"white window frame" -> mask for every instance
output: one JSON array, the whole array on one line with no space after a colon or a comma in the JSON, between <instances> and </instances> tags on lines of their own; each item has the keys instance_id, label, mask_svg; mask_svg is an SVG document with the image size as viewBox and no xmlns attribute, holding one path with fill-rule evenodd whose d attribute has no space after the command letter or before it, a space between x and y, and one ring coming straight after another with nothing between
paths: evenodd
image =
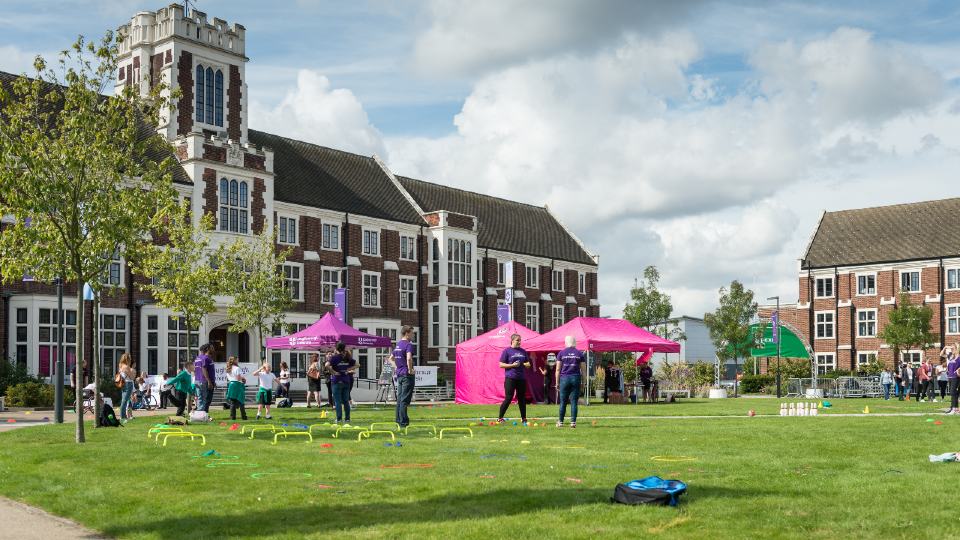
<instances>
[{"instance_id":1,"label":"white window frame","mask_svg":"<svg viewBox=\"0 0 960 540\"><path fill-rule=\"evenodd\" d=\"M428 306L428 313L430 332L430 337L429 341L432 347L444 347L444 341L442 333L444 326L442 319L442 311L439 303L430 303Z\"/></svg>"},{"instance_id":2,"label":"white window frame","mask_svg":"<svg viewBox=\"0 0 960 540\"><path fill-rule=\"evenodd\" d=\"M108 263L107 263L102 284L107 287L125 288L124 258L117 252L115 252ZM112 279L112 272L115 267L117 270L117 280L115 283Z\"/></svg>"},{"instance_id":3,"label":"white window frame","mask_svg":"<svg viewBox=\"0 0 960 540\"><path fill-rule=\"evenodd\" d=\"M361 253L366 256L381 257L381 232L379 229L367 228L363 228L361 235ZM375 243L376 251L373 250L373 244Z\"/></svg>"},{"instance_id":4,"label":"white window frame","mask_svg":"<svg viewBox=\"0 0 960 540\"><path fill-rule=\"evenodd\" d=\"M240 178L230 178L222 174L217 181L217 232L250 236L252 229L253 192L251 187L252 181ZM230 182L238 182L238 196L236 205L230 201ZM237 224L237 230L231 230L229 216L232 211L236 211L238 215ZM222 181L227 181L227 198L225 203L223 198L222 187ZM241 187L245 185L246 194L246 205L242 204ZM223 209L227 210L227 221L223 220Z\"/></svg>"},{"instance_id":5,"label":"white window frame","mask_svg":"<svg viewBox=\"0 0 960 540\"><path fill-rule=\"evenodd\" d=\"M322 266L320 272L320 288L321 302L322 304L333 305L334 301L335 292L337 288L341 288L343 283L343 275L344 269L337 267L330 267ZM324 273L336 273L336 281L325 280ZM329 287L329 298L325 299L324 291Z\"/></svg>"},{"instance_id":6,"label":"white window frame","mask_svg":"<svg viewBox=\"0 0 960 540\"><path fill-rule=\"evenodd\" d=\"M539 289L539 265L525 265L525 288Z\"/></svg>"},{"instance_id":7,"label":"white window frame","mask_svg":"<svg viewBox=\"0 0 960 540\"><path fill-rule=\"evenodd\" d=\"M836 353L815 353L816 366L818 375L821 375L836 370ZM821 359L829 358L829 369L826 369L826 362L822 363Z\"/></svg>"},{"instance_id":8,"label":"white window frame","mask_svg":"<svg viewBox=\"0 0 960 540\"><path fill-rule=\"evenodd\" d=\"M922 271L919 269L912 269L908 270L899 270L899 286L900 284L899 292L907 292L910 294L917 294L922 292ZM907 289L903 289L903 278L904 274L912 274L917 273L917 290Z\"/></svg>"},{"instance_id":9,"label":"white window frame","mask_svg":"<svg viewBox=\"0 0 960 540\"><path fill-rule=\"evenodd\" d=\"M534 302L527 302L525 305L525 324L528 328L537 332L540 332L539 325L539 305Z\"/></svg>"},{"instance_id":10,"label":"white window frame","mask_svg":"<svg viewBox=\"0 0 960 540\"><path fill-rule=\"evenodd\" d=\"M299 220L297 217L278 213L277 220L277 236L279 244L299 246ZM293 229L292 242L289 226L292 221L294 230Z\"/></svg>"},{"instance_id":11,"label":"white window frame","mask_svg":"<svg viewBox=\"0 0 960 540\"><path fill-rule=\"evenodd\" d=\"M551 289L554 291L564 291L564 271L561 269L553 269L551 273Z\"/></svg>"},{"instance_id":12,"label":"white window frame","mask_svg":"<svg viewBox=\"0 0 960 540\"><path fill-rule=\"evenodd\" d=\"M877 272L870 272L868 273L859 273L855 274L856 280L856 296L876 296L877 284ZM873 277L873 292L861 292L860 287L860 277L866 278Z\"/></svg>"},{"instance_id":13,"label":"white window frame","mask_svg":"<svg viewBox=\"0 0 960 540\"><path fill-rule=\"evenodd\" d=\"M362 271L361 276L361 305L364 307L372 307L377 308L381 307L381 292L382 288L381 273L377 272ZM369 303L367 298L373 298L373 294L374 290L376 297L376 303ZM375 287L367 282L373 283L369 278L376 276L376 285ZM368 294L368 288L370 291Z\"/></svg>"},{"instance_id":14,"label":"white window frame","mask_svg":"<svg viewBox=\"0 0 960 540\"><path fill-rule=\"evenodd\" d=\"M551 317L552 329L555 329L565 323L565 307L561 305L556 307L556 305L551 307Z\"/></svg>"},{"instance_id":15,"label":"white window frame","mask_svg":"<svg viewBox=\"0 0 960 540\"><path fill-rule=\"evenodd\" d=\"M578 317L586 317L587 315L587 308L583 307L578 307Z\"/></svg>"},{"instance_id":16,"label":"white window frame","mask_svg":"<svg viewBox=\"0 0 960 540\"><path fill-rule=\"evenodd\" d=\"M866 308L862 309L857 309L856 312L857 338L873 338L877 337L878 315L878 310L875 308ZM861 333L861 324L865 324L869 328L871 322L873 326L873 333ZM872 313L873 315L872 320L861 320L861 313L863 314Z\"/></svg>"},{"instance_id":17,"label":"white window frame","mask_svg":"<svg viewBox=\"0 0 960 540\"><path fill-rule=\"evenodd\" d=\"M321 222L321 249L328 251L341 251L341 236L342 228L340 223ZM333 231L336 231L336 243L332 242ZM331 240L328 243L325 239Z\"/></svg>"},{"instance_id":18,"label":"white window frame","mask_svg":"<svg viewBox=\"0 0 960 540\"><path fill-rule=\"evenodd\" d=\"M836 339L836 315L835 311L829 310L824 311L815 311L815 339L831 340ZM820 325L823 324L825 328L828 323L832 333L828 336L820 336ZM819 321L819 315L831 314L831 319L829 323Z\"/></svg>"},{"instance_id":19,"label":"white window frame","mask_svg":"<svg viewBox=\"0 0 960 540\"><path fill-rule=\"evenodd\" d=\"M586 294L586 272L578 272L578 294Z\"/></svg>"},{"instance_id":20,"label":"white window frame","mask_svg":"<svg viewBox=\"0 0 960 540\"><path fill-rule=\"evenodd\" d=\"M945 290L960 290L960 267L949 267L944 269L944 280ZM955 287L950 287L949 273L953 272L955 277Z\"/></svg>"},{"instance_id":21,"label":"white window frame","mask_svg":"<svg viewBox=\"0 0 960 540\"><path fill-rule=\"evenodd\" d=\"M814 297L819 299L820 298L834 298L836 294L836 281L834 276L826 276L822 277L815 277L814 282ZM830 282L830 295L819 295L819 282L822 281L825 283L828 281Z\"/></svg>"},{"instance_id":22,"label":"white window frame","mask_svg":"<svg viewBox=\"0 0 960 540\"><path fill-rule=\"evenodd\" d=\"M447 242L448 253L446 254L447 268L447 276L446 285L452 287L462 287L473 288L475 284L472 266L474 264L473 253L473 241L469 239L448 237ZM462 261L459 248L462 243L463 250Z\"/></svg>"},{"instance_id":23,"label":"white window frame","mask_svg":"<svg viewBox=\"0 0 960 540\"><path fill-rule=\"evenodd\" d=\"M911 359L911 365L913 365L913 362L922 363L924 355L922 350L916 349L910 349L912 350L901 351L900 356L901 362L904 361L904 355L910 355ZM916 356L916 360L912 360L914 356Z\"/></svg>"},{"instance_id":24,"label":"white window frame","mask_svg":"<svg viewBox=\"0 0 960 540\"><path fill-rule=\"evenodd\" d=\"M288 281L297 281L297 296L290 296L294 302L304 302L304 265L301 263L287 261L282 264L282 269L285 287L289 290ZM288 277L288 267L291 271L296 268L298 276L297 278Z\"/></svg>"},{"instance_id":25,"label":"white window frame","mask_svg":"<svg viewBox=\"0 0 960 540\"><path fill-rule=\"evenodd\" d=\"M855 362L855 370L859 371L861 367L870 363L869 358L862 360L861 357L864 356L870 357L868 356L872 355L874 360L879 359L879 351L858 351L857 356Z\"/></svg>"},{"instance_id":26,"label":"white window frame","mask_svg":"<svg viewBox=\"0 0 960 540\"><path fill-rule=\"evenodd\" d=\"M417 276L399 275L399 296L400 294L399 309L405 311L417 311ZM405 297L408 301L407 307L403 307ZM405 283L410 285L410 287L406 289L404 287Z\"/></svg>"},{"instance_id":27,"label":"white window frame","mask_svg":"<svg viewBox=\"0 0 960 540\"><path fill-rule=\"evenodd\" d=\"M447 347L454 347L458 344L473 338L474 322L474 312L475 307L472 303L468 304L449 302L447 305L447 317L445 326L447 331L444 342ZM466 315L469 320L454 321L450 314L458 314L458 310L460 315ZM450 337L460 331L462 339L458 340L454 337L452 340Z\"/></svg>"},{"instance_id":28,"label":"white window frame","mask_svg":"<svg viewBox=\"0 0 960 540\"><path fill-rule=\"evenodd\" d=\"M417 237L405 234L400 234L400 260L415 261L417 260L417 245L416 238ZM404 249L405 240L407 244L407 250ZM410 257L406 256L409 251Z\"/></svg>"},{"instance_id":29,"label":"white window frame","mask_svg":"<svg viewBox=\"0 0 960 540\"><path fill-rule=\"evenodd\" d=\"M497 262L497 284L502 286L505 282L505 262Z\"/></svg>"},{"instance_id":30,"label":"white window frame","mask_svg":"<svg viewBox=\"0 0 960 540\"><path fill-rule=\"evenodd\" d=\"M960 334L960 304L944 304L945 326L945 333L948 335L956 335ZM954 328L952 332L950 322L954 322ZM955 310L954 313L951 317L951 309Z\"/></svg>"}]
</instances>

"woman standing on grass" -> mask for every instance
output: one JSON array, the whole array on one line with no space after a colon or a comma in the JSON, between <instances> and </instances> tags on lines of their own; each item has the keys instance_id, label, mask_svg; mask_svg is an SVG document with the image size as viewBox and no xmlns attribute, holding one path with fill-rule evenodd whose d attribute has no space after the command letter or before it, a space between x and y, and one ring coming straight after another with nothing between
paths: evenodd
<instances>
[{"instance_id":1,"label":"woman standing on grass","mask_svg":"<svg viewBox=\"0 0 960 540\"><path fill-rule=\"evenodd\" d=\"M337 342L335 349L336 353L330 356L325 363L325 367L331 374L332 387L337 423L343 422L349 425L351 411L349 403L349 392L352 375L351 375L356 366L355 361L343 342Z\"/></svg>"},{"instance_id":2,"label":"woman standing on grass","mask_svg":"<svg viewBox=\"0 0 960 540\"><path fill-rule=\"evenodd\" d=\"M311 408L311 398L315 396L319 408L321 404L321 376L319 362L319 354L315 353L311 353L310 358L310 362L307 370L308 390L306 396L306 407Z\"/></svg>"},{"instance_id":3,"label":"woman standing on grass","mask_svg":"<svg viewBox=\"0 0 960 540\"><path fill-rule=\"evenodd\" d=\"M281 361L279 370L277 391L278 397L285 397L289 399L290 379L290 371L286 362Z\"/></svg>"},{"instance_id":4,"label":"woman standing on grass","mask_svg":"<svg viewBox=\"0 0 960 540\"><path fill-rule=\"evenodd\" d=\"M499 360L499 367L505 370L504 387L504 399L499 409L498 422L503 423L505 414L515 394L517 399L523 425L527 425L526 410L526 390L525 369L531 366L529 355L524 349L520 347L522 337L518 334L512 334L511 339L511 347L504 349Z\"/></svg>"},{"instance_id":5,"label":"woman standing on grass","mask_svg":"<svg viewBox=\"0 0 960 540\"><path fill-rule=\"evenodd\" d=\"M936 379L939 390L941 401L945 401L947 386L947 368L945 359L941 358L938 365L935 368Z\"/></svg>"},{"instance_id":6,"label":"woman standing on grass","mask_svg":"<svg viewBox=\"0 0 960 540\"><path fill-rule=\"evenodd\" d=\"M120 416L125 421L133 418L131 402L131 398L135 387L134 380L136 377L136 373L131 365L131 359L129 353L124 352L121 357L118 370L118 376L120 377L122 385L122 394Z\"/></svg>"},{"instance_id":7,"label":"woman standing on grass","mask_svg":"<svg viewBox=\"0 0 960 540\"><path fill-rule=\"evenodd\" d=\"M951 403L947 414L960 414L958 411L958 391L960 391L958 387L958 376L957 371L960 366L960 362L958 362L957 350L960 349L960 344L957 344L957 349L945 347L941 354L947 359L947 374L949 390L951 398Z\"/></svg>"},{"instance_id":8,"label":"woman standing on grass","mask_svg":"<svg viewBox=\"0 0 960 540\"><path fill-rule=\"evenodd\" d=\"M880 376L880 383L884 390L884 400L890 400L890 391L893 384L893 376L889 368L884 368Z\"/></svg>"},{"instance_id":9,"label":"woman standing on grass","mask_svg":"<svg viewBox=\"0 0 960 540\"><path fill-rule=\"evenodd\" d=\"M557 354L556 378L559 395L559 413L557 427L562 427L568 401L569 400L571 407L571 416L570 427L575 429L578 409L578 403L582 372L586 363L585 353L575 348L576 342L574 336L565 336L565 343L566 347Z\"/></svg>"},{"instance_id":10,"label":"woman standing on grass","mask_svg":"<svg viewBox=\"0 0 960 540\"><path fill-rule=\"evenodd\" d=\"M259 380L259 387L256 399L258 406L256 418L259 421L261 414L261 410L266 409L266 419L272 419L270 412L270 405L272 401L272 391L276 376L271 371L270 362L264 362L261 367L251 375L257 376Z\"/></svg>"},{"instance_id":11,"label":"woman standing on grass","mask_svg":"<svg viewBox=\"0 0 960 540\"><path fill-rule=\"evenodd\" d=\"M247 415L245 411L245 380L241 373L241 369L235 356L230 356L227 361L225 372L228 383L226 394L227 401L230 406L230 420L236 420L236 410L239 408L242 420L247 420Z\"/></svg>"}]
</instances>

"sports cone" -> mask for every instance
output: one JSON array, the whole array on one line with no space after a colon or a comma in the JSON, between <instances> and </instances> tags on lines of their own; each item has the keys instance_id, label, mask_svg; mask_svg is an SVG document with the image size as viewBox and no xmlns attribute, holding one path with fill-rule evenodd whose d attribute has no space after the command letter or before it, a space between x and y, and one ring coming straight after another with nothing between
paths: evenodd
<instances>
[{"instance_id":1,"label":"sports cone","mask_svg":"<svg viewBox=\"0 0 960 540\"><path fill-rule=\"evenodd\" d=\"M865 406L865 407L863 411L864 414L868 414L870 413L869 406Z\"/></svg>"}]
</instances>

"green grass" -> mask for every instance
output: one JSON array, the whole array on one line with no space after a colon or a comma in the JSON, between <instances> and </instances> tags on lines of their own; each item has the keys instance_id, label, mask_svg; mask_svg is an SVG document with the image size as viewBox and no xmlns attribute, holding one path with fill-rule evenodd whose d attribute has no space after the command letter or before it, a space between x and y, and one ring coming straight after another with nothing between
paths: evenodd
<instances>
[{"instance_id":1,"label":"green grass","mask_svg":"<svg viewBox=\"0 0 960 540\"><path fill-rule=\"evenodd\" d=\"M0 494L42 507L112 536L127 538L321 538L337 532L342 537L503 538L657 537L662 538L940 538L960 520L947 498L960 464L930 464L926 455L960 450L960 418L936 416L942 426L918 417L780 418L776 399L692 400L670 405L582 407L578 429L533 428L507 426L475 428L474 439L437 440L424 436L402 437L403 447L385 447L382 440L318 438L312 445L293 439L272 447L266 435L253 441L216 424L192 428L209 436L206 448L176 440L164 449L145 437L152 420L140 417L121 429L90 430L86 446L72 443L72 425L32 427L0 434ZM616 483L655 474L686 481L690 489L679 507L624 507L607 503ZM443 426L461 425L497 414L494 406L448 406L412 409L414 422L435 420ZM940 405L859 399L833 401L829 413L878 412L932 412ZM209 458L193 457L210 448L257 467L232 466L208 467ZM392 419L392 410L361 407L352 414L355 425ZM317 416L316 410L276 410L274 422L305 422ZM555 415L555 406L531 406L530 417ZM729 415L729 419L656 418L674 415ZM380 468L392 464L431 464L432 468ZM652 456L684 457L690 461L654 461ZM751 407L764 417L742 418ZM634 415L627 419L590 418ZM251 473L271 473L256 480ZM325 453L320 444L333 443Z\"/></svg>"}]
</instances>

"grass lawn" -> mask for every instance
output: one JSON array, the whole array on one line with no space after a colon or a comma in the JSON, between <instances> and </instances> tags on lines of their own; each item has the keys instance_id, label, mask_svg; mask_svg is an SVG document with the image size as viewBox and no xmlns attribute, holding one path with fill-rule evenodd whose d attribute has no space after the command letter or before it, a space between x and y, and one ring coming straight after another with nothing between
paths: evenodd
<instances>
[{"instance_id":1,"label":"grass lawn","mask_svg":"<svg viewBox=\"0 0 960 540\"><path fill-rule=\"evenodd\" d=\"M0 434L0 494L44 508L112 536L127 538L321 538L337 532L342 537L502 538L660 537L665 538L942 538L959 520L948 501L960 464L930 464L927 455L960 450L960 418L936 416L939 426L923 417L857 417L781 418L774 399L730 399L721 401L687 400L668 405L582 406L578 429L548 427L474 427L475 437L438 440L423 434L400 438L403 447L385 447L384 441L318 436L312 445L295 438L272 446L265 433L253 440L215 424L191 428L208 436L207 447L173 439L165 449L146 438L151 419L135 419L126 428L90 430L86 446L72 443L73 425L29 427ZM607 502L616 483L654 474L684 480L690 486L679 507L625 507ZM412 419L459 427L497 414L494 406L414 407ZM835 401L826 414L862 412L934 412L941 404L856 399ZM318 422L316 409L275 410L274 422ZM361 407L353 412L353 424L392 420L392 410ZM555 406L535 406L529 416L555 416ZM218 462L198 455L215 449L227 460ZM725 418L657 418L673 416L717 415ZM760 417L742 417L754 408ZM226 412L213 412L218 421Z\"/></svg>"}]
</instances>

